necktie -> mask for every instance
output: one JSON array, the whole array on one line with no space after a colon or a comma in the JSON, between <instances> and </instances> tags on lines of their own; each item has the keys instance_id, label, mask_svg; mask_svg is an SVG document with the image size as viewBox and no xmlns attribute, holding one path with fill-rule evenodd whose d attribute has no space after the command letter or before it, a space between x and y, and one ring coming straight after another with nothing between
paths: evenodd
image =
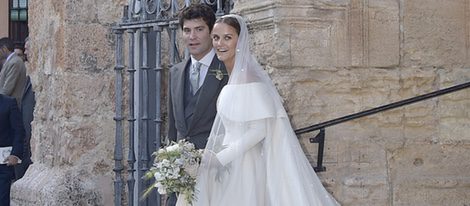
<instances>
[{"instance_id":1,"label":"necktie","mask_svg":"<svg viewBox=\"0 0 470 206\"><path fill-rule=\"evenodd\" d=\"M196 62L196 64L194 64L190 73L190 77L191 89L193 96L196 93L199 88L199 83L200 69L202 64L200 62Z\"/></svg>"}]
</instances>

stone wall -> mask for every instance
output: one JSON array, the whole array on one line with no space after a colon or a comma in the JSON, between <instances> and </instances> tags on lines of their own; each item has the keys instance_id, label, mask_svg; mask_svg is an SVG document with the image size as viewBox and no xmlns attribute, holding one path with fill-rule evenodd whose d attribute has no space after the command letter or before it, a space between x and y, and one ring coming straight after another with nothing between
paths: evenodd
<instances>
[{"instance_id":1,"label":"stone wall","mask_svg":"<svg viewBox=\"0 0 470 206\"><path fill-rule=\"evenodd\" d=\"M32 51L28 68L36 95L37 104L35 109L32 133L33 164L23 179L13 184L12 199L17 205L113 205L113 187L112 180L114 163L113 159L114 141L114 39L111 26L121 18L124 0L84 1L29 0L29 23Z\"/></svg>"},{"instance_id":2,"label":"stone wall","mask_svg":"<svg viewBox=\"0 0 470 206\"><path fill-rule=\"evenodd\" d=\"M6 0L0 0L0 38L7 37L9 36L9 8L8 3L10 3Z\"/></svg>"},{"instance_id":3,"label":"stone wall","mask_svg":"<svg viewBox=\"0 0 470 206\"><path fill-rule=\"evenodd\" d=\"M291 118L294 128L299 128L469 81L470 77L470 0L412 0L267 0L263 1L239 0L235 2L235 12L243 15L250 23L253 49L259 60L270 73L285 101L285 106ZM30 0L30 29L33 55L29 69L36 93L37 103L33 125L33 164L23 179L13 185L12 199L19 205L113 205L113 196L114 104L114 40L111 29L112 24L119 21L125 0L79 1ZM334 126L326 129L325 165L328 171L318 174L327 188L344 205L470 205L470 98L470 90L459 92ZM315 160L316 148L305 136L301 140L311 159Z\"/></svg>"}]
</instances>

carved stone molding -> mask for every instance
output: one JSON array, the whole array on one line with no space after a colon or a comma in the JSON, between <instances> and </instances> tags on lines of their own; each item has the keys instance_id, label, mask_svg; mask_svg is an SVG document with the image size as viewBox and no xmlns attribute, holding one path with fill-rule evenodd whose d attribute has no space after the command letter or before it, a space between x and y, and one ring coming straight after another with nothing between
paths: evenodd
<instances>
[{"instance_id":1,"label":"carved stone molding","mask_svg":"<svg viewBox=\"0 0 470 206\"><path fill-rule=\"evenodd\" d=\"M266 1L254 3L237 2L234 12L240 14L246 18L255 37L261 35L259 30L272 30L267 34L275 36L262 38L275 40L271 42L280 56L276 59L282 59L277 66L322 67L341 67L345 66L362 67L389 67L398 65L400 57L399 2L392 0L375 1L363 0L352 0L348 1L327 4L320 1L315 1L310 3L296 4L290 2L272 1Z\"/></svg>"}]
</instances>

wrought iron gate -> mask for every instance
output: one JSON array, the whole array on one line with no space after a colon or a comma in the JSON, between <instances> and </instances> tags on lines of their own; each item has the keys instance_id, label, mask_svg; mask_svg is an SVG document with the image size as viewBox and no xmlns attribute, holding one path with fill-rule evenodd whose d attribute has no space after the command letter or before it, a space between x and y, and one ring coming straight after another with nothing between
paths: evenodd
<instances>
[{"instance_id":1,"label":"wrought iron gate","mask_svg":"<svg viewBox=\"0 0 470 206\"><path fill-rule=\"evenodd\" d=\"M160 205L160 197L155 191L146 198L141 197L144 190L150 186L151 182L142 178L152 164L151 153L160 147L163 139L162 128L163 123L162 112L162 102L165 103L165 81L167 69L182 60L178 48L177 32L179 27L177 16L180 10L193 3L204 3L210 5L218 16L224 15L232 9L233 5L232 0L202 0L198 1L182 0L129 0L128 6L124 6L122 19L113 29L116 39L115 54L116 58L115 75L115 142L114 159L115 163L114 196L115 205ZM189 55L184 51L184 56ZM127 118L127 124L123 123ZM127 158L123 157L127 154Z\"/></svg>"}]
</instances>

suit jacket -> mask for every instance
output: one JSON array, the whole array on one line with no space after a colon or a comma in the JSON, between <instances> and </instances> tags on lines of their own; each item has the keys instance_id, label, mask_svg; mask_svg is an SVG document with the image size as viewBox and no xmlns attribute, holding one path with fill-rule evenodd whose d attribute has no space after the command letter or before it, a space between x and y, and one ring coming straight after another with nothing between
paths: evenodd
<instances>
[{"instance_id":1,"label":"suit jacket","mask_svg":"<svg viewBox=\"0 0 470 206\"><path fill-rule=\"evenodd\" d=\"M228 76L224 64L215 56L214 56L204 81L198 92L197 102L194 111L191 122L188 125L185 120L184 104L185 84L187 76L185 70L189 68L191 63L191 59L188 59L173 66L170 70L169 107L169 118L168 127L169 125L168 138L172 141L176 141L182 139L187 139L200 149L205 147L216 114L216 104L218 96L221 90L228 82ZM217 77L215 70L219 70L224 74L220 80Z\"/></svg>"},{"instance_id":2,"label":"suit jacket","mask_svg":"<svg viewBox=\"0 0 470 206\"><path fill-rule=\"evenodd\" d=\"M17 103L14 98L4 95L0 94L0 147L12 146L12 150L11 155L14 155L22 159L23 155L23 147L24 131L21 113L18 107Z\"/></svg>"},{"instance_id":3,"label":"suit jacket","mask_svg":"<svg viewBox=\"0 0 470 206\"><path fill-rule=\"evenodd\" d=\"M26 68L22 59L17 54L13 54L3 65L2 69L0 72L0 93L5 95L15 97L16 101L17 101L18 105L21 105L21 101L26 83Z\"/></svg>"},{"instance_id":4,"label":"suit jacket","mask_svg":"<svg viewBox=\"0 0 470 206\"><path fill-rule=\"evenodd\" d=\"M32 86L31 81L29 76L27 76L27 79L25 88L23 93L21 102L22 102L21 106L21 110L23 122L25 133L25 149L28 149L28 151L24 151L25 154L29 155L28 157L24 157L25 159L30 157L31 153L30 149L31 127L31 122L33 121L34 115L34 109L36 104L35 97L35 93ZM25 160L22 161L25 162Z\"/></svg>"},{"instance_id":5,"label":"suit jacket","mask_svg":"<svg viewBox=\"0 0 470 206\"><path fill-rule=\"evenodd\" d=\"M30 143L31 135L31 123L33 119L33 115L36 101L35 100L35 96L29 76L28 75L27 81L21 102L22 102L21 106L21 110L24 128L25 132L23 150L23 155L22 162L14 167L15 169L15 179L17 180L23 177L30 164L32 164L31 157L31 147Z\"/></svg>"}]
</instances>

